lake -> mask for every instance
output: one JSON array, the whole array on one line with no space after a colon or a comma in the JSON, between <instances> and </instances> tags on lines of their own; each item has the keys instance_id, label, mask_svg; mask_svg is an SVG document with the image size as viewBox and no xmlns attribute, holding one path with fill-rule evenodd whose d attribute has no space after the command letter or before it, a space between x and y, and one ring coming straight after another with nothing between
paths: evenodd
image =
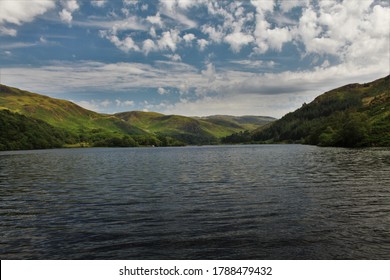
<instances>
[{"instance_id":1,"label":"lake","mask_svg":"<svg viewBox=\"0 0 390 280\"><path fill-rule=\"evenodd\" d=\"M237 259L390 259L390 148L352 149L332 148L298 145L242 145L163 148L93 148L0 152L0 259Z\"/></svg>"}]
</instances>

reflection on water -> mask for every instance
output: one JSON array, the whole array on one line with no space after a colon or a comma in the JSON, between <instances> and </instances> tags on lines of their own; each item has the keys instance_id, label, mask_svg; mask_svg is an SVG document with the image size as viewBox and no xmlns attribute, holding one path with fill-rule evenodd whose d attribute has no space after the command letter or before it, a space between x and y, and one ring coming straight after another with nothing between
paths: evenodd
<instances>
[{"instance_id":1,"label":"reflection on water","mask_svg":"<svg viewBox=\"0 0 390 280\"><path fill-rule=\"evenodd\" d=\"M2 259L386 259L390 258L390 150L384 148L356 150L295 145L252 145L248 146L229 146L162 148L72 149L8 152L0 152L0 255Z\"/></svg>"}]
</instances>

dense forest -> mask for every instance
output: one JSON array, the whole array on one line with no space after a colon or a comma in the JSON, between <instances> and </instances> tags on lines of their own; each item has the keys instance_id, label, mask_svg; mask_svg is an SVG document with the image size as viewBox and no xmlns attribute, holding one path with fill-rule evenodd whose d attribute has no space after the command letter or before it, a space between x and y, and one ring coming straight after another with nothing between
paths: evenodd
<instances>
[{"instance_id":1,"label":"dense forest","mask_svg":"<svg viewBox=\"0 0 390 280\"><path fill-rule=\"evenodd\" d=\"M72 136L60 129L58 129L40 120L33 119L16 113L13 113L7 110L0 110L0 150L9 150L32 149L40 149L61 147L66 143L74 142Z\"/></svg>"}]
</instances>

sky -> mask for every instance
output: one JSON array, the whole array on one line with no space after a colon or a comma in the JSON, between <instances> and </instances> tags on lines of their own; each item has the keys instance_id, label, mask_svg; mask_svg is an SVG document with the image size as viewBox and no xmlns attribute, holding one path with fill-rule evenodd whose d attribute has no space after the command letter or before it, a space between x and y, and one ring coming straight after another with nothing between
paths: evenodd
<instances>
[{"instance_id":1,"label":"sky","mask_svg":"<svg viewBox=\"0 0 390 280\"><path fill-rule=\"evenodd\" d=\"M390 68L390 5L388 0L336 0L332 1L280 0L217 1L213 0L99 0L0 0L0 83L57 98L69 100L85 108L104 113L111 113L138 110L193 116L220 115L259 115L279 118L309 102L322 93L345 84L367 82L389 75Z\"/></svg>"}]
</instances>

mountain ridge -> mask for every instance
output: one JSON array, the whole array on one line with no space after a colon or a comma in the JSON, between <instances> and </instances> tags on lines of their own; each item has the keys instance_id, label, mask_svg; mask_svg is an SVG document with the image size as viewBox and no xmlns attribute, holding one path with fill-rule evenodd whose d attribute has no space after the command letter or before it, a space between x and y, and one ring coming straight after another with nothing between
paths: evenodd
<instances>
[{"instance_id":1,"label":"mountain ridge","mask_svg":"<svg viewBox=\"0 0 390 280\"><path fill-rule=\"evenodd\" d=\"M206 117L190 117L175 115L166 115L154 112L131 111L112 114L103 114L88 110L70 101L53 98L47 96L26 91L17 88L0 85L0 110L7 110L14 114L19 114L31 119L44 121L53 128L60 129L72 136L63 144L77 146L131 146L144 145L153 146L180 145L219 144L220 138L245 129L249 126L258 127L274 119L266 117L258 117L258 124L253 120L249 122L242 120L234 125L208 121ZM18 116L10 117L8 113L7 120L17 123L23 119ZM240 117L228 116L232 119ZM37 125L43 124L32 121Z\"/></svg>"},{"instance_id":2,"label":"mountain ridge","mask_svg":"<svg viewBox=\"0 0 390 280\"><path fill-rule=\"evenodd\" d=\"M309 144L323 146L359 147L370 146L390 146L390 75L367 83L360 84L356 83L345 85L335 89L326 92L316 97L313 101L308 104L303 104L301 108L287 114L278 120L254 131L251 138L252 141L268 143L280 143L280 142Z\"/></svg>"},{"instance_id":3,"label":"mountain ridge","mask_svg":"<svg viewBox=\"0 0 390 280\"><path fill-rule=\"evenodd\" d=\"M64 146L162 146L195 145L229 143L298 143L325 146L359 147L372 146L390 146L390 75L367 83L358 83L348 84L326 92L318 96L311 102L303 105L293 112L288 113L279 120L262 116L244 116L214 115L203 117L191 117L176 115L166 115L155 112L131 111L112 114L102 114L85 109L71 102L0 85L0 101L1 121L0 150L15 147L20 148L16 135L20 135L27 144L23 133L39 137L26 127L24 122L36 127L48 139L38 139L37 146L58 146L62 137ZM12 146L7 144L8 139L16 141ZM49 135L57 135L52 139Z\"/></svg>"}]
</instances>

